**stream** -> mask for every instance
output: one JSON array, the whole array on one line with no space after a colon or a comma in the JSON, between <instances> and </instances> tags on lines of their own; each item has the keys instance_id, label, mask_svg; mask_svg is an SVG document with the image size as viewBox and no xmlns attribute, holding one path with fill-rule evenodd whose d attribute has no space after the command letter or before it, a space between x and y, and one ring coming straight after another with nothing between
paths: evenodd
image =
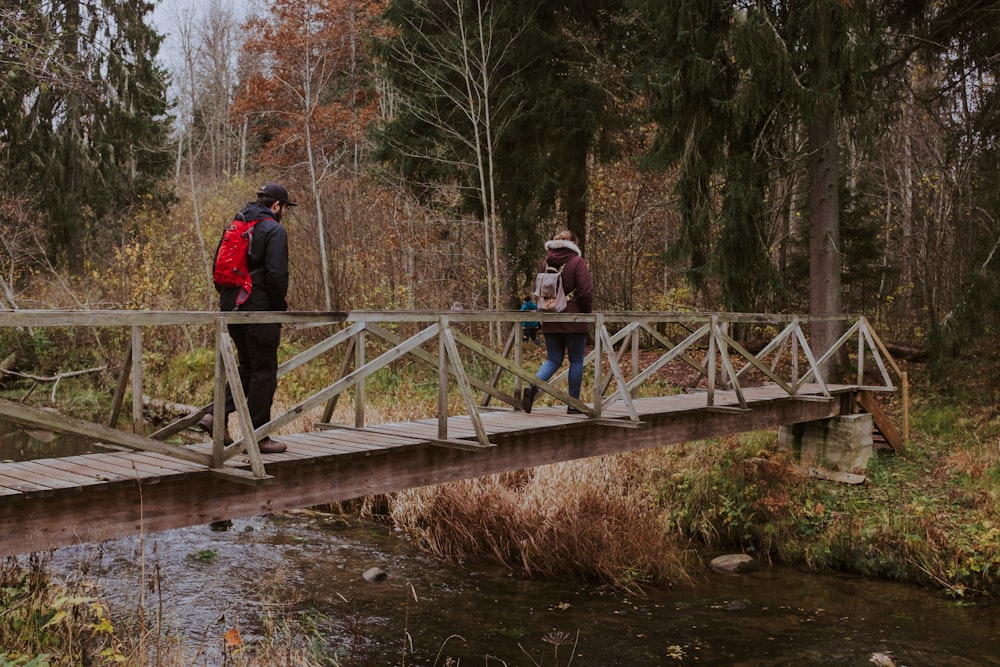
<instances>
[{"instance_id":1,"label":"stream","mask_svg":"<svg viewBox=\"0 0 1000 667\"><path fill-rule=\"evenodd\" d=\"M191 665L222 665L224 633L235 627L248 645L261 637L264 618L293 618L311 627L310 639L347 667L362 665L428 667L445 664L530 667L670 665L781 666L792 665L946 667L1000 665L1000 610L988 602L957 601L911 586L844 575L804 573L790 568L766 566L745 575L721 575L706 567L698 586L631 593L586 583L536 580L488 563L447 564L426 555L402 534L386 524L304 510L233 521L227 531L204 525L53 551L51 567L55 577L92 588L119 617L144 608L147 620L162 617L163 628L182 642ZM0 433L0 460L20 458L26 447L21 436ZM371 582L362 575L377 566L386 577ZM39 449L51 457L55 446L51 440Z\"/></svg>"},{"instance_id":2,"label":"stream","mask_svg":"<svg viewBox=\"0 0 1000 667\"><path fill-rule=\"evenodd\" d=\"M146 590L147 618L163 605L165 624L210 664L219 664L224 631L237 627L245 639L257 635L263 615L308 617L326 651L350 665L444 665L447 657L465 665L572 665L617 666L681 664L722 665L898 665L934 667L1000 665L1000 616L992 605L957 602L914 587L847 576L807 574L783 567L766 567L745 575L720 575L705 569L705 579L697 587L632 594L603 586L536 580L485 563L446 564L422 554L411 542L388 526L351 518L301 511L235 521L225 533L199 526L54 552L53 570L62 577L90 580L117 611L137 610L140 591ZM373 583L361 575L376 566L387 576ZM156 579L155 593L139 583Z\"/></svg>"}]
</instances>

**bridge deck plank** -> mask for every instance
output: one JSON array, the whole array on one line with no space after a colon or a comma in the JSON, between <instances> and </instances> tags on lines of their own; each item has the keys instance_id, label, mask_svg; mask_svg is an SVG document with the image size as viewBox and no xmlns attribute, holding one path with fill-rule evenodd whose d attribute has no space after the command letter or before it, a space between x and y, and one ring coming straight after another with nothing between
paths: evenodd
<instances>
[{"instance_id":1,"label":"bridge deck plank","mask_svg":"<svg viewBox=\"0 0 1000 667\"><path fill-rule=\"evenodd\" d=\"M178 471L200 470L202 468L199 464L160 453L145 451L143 452L122 452L132 459L141 460L152 464Z\"/></svg>"},{"instance_id":2,"label":"bridge deck plank","mask_svg":"<svg viewBox=\"0 0 1000 667\"><path fill-rule=\"evenodd\" d=\"M56 470L48 469L32 461L10 463L4 466L4 473L7 477L16 479L55 491L61 489L78 490L82 488L81 480L69 480L59 474Z\"/></svg>"},{"instance_id":3,"label":"bridge deck plank","mask_svg":"<svg viewBox=\"0 0 1000 667\"><path fill-rule=\"evenodd\" d=\"M274 439L290 447L285 454L298 459L305 459L310 458L325 459L332 456L348 455L358 450L357 447L346 446L342 443L328 442L311 434L296 434L289 436L276 436Z\"/></svg>"},{"instance_id":4,"label":"bridge deck plank","mask_svg":"<svg viewBox=\"0 0 1000 667\"><path fill-rule=\"evenodd\" d=\"M9 488L5 486L0 486L0 497L5 496L17 496L22 495L22 492L15 489Z\"/></svg>"},{"instance_id":5,"label":"bridge deck plank","mask_svg":"<svg viewBox=\"0 0 1000 667\"><path fill-rule=\"evenodd\" d=\"M328 429L309 433L297 434L292 437L308 442L312 442L321 447L348 453L367 452L375 450L387 450L408 444L404 439L396 438L387 438L373 432L345 429Z\"/></svg>"},{"instance_id":6,"label":"bridge deck plank","mask_svg":"<svg viewBox=\"0 0 1000 667\"><path fill-rule=\"evenodd\" d=\"M48 474L57 475L61 478L71 483L75 483L79 486L97 486L107 488L111 480L98 471L83 465L78 461L67 461L63 459L52 458L44 459L33 462L38 464L40 470L44 470Z\"/></svg>"},{"instance_id":7,"label":"bridge deck plank","mask_svg":"<svg viewBox=\"0 0 1000 667\"><path fill-rule=\"evenodd\" d=\"M335 430L298 434L290 438L280 438L284 441L311 444L321 449L336 453L351 454L368 454L377 451L394 449L398 447L412 445L412 440L406 440L399 438L386 438L373 433L348 430Z\"/></svg>"},{"instance_id":8,"label":"bridge deck plank","mask_svg":"<svg viewBox=\"0 0 1000 667\"><path fill-rule=\"evenodd\" d=\"M177 459L170 459L166 456L162 459L142 453L117 452L100 455L111 461L123 464L128 467L134 467L144 479L149 478L164 479L183 478L193 473L203 471L203 467Z\"/></svg>"},{"instance_id":9,"label":"bridge deck plank","mask_svg":"<svg viewBox=\"0 0 1000 667\"><path fill-rule=\"evenodd\" d=\"M319 435L324 439L331 438L340 443L348 444L360 450L378 448L389 449L414 445L414 438L401 434L391 434L384 424L365 427L372 430L356 430L352 428L338 428L334 425L308 435L313 436Z\"/></svg>"},{"instance_id":10,"label":"bridge deck plank","mask_svg":"<svg viewBox=\"0 0 1000 667\"><path fill-rule=\"evenodd\" d=\"M132 467L110 459L101 454L92 454L73 457L67 460L73 465L77 465L83 470L91 471L95 475L101 475L108 481L113 483L132 482L143 477Z\"/></svg>"},{"instance_id":11,"label":"bridge deck plank","mask_svg":"<svg viewBox=\"0 0 1000 667\"><path fill-rule=\"evenodd\" d=\"M13 499L18 496L33 497L39 495L50 495L56 492L52 487L27 481L14 477L3 474L0 474L0 483L5 489L14 491L13 495L9 493L4 493L2 497Z\"/></svg>"}]
</instances>

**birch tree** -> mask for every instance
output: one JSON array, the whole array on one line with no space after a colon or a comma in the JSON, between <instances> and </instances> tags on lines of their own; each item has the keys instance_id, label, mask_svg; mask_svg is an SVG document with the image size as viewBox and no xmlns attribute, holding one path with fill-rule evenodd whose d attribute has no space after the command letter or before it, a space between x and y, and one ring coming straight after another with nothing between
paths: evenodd
<instances>
[{"instance_id":1,"label":"birch tree","mask_svg":"<svg viewBox=\"0 0 1000 667\"><path fill-rule=\"evenodd\" d=\"M458 209L476 214L481 228L488 309L497 309L503 301L504 274L500 250L503 243L496 176L497 148L506 128L522 109L514 94L515 50L520 29L504 26L505 8L492 6L484 0L396 1L386 16L399 31L383 45L384 74L391 84L396 116L382 133L383 154L396 163L411 180L411 188L422 192L425 203L448 202L448 189L458 192Z\"/></svg>"}]
</instances>

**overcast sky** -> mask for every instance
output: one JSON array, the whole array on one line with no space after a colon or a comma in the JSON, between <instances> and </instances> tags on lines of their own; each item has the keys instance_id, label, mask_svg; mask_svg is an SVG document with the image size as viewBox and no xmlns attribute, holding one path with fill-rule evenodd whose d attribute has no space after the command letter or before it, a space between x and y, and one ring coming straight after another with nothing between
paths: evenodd
<instances>
[{"instance_id":1,"label":"overcast sky","mask_svg":"<svg viewBox=\"0 0 1000 667\"><path fill-rule=\"evenodd\" d=\"M238 16L247 16L253 8L261 5L266 0L154 0L154 9L150 21L154 29L164 37L157 59L170 75L171 83L167 97L174 100L179 93L174 83L180 79L177 73L183 70L180 41L177 35L177 27L191 20L201 21L207 8L225 3L233 7Z\"/></svg>"},{"instance_id":2,"label":"overcast sky","mask_svg":"<svg viewBox=\"0 0 1000 667\"><path fill-rule=\"evenodd\" d=\"M177 25L187 16L202 16L204 8L210 5L218 5L220 1L227 2L235 9L246 15L255 4L255 0L157 0L152 15L152 26L166 38L160 48L159 59L164 66L171 70L179 64L179 54L180 48L175 35Z\"/></svg>"}]
</instances>

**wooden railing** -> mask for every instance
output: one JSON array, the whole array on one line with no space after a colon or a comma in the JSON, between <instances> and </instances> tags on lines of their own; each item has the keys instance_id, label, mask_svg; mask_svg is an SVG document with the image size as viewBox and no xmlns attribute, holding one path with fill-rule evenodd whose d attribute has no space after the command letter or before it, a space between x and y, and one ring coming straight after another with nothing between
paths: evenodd
<instances>
[{"instance_id":1,"label":"wooden railing","mask_svg":"<svg viewBox=\"0 0 1000 667\"><path fill-rule=\"evenodd\" d=\"M842 317L845 333L829 350L811 349L804 316L649 312L574 314L466 311L357 311L349 313L178 312L120 311L4 311L0 316L0 328L75 327L129 327L130 337L107 425L95 424L9 400L0 400L0 416L21 423L79 434L130 448L156 452L203 464L218 474L254 482L268 479L257 443L307 413L323 408L317 427L374 430L366 422L365 380L406 357L425 363L437 377L438 395L436 444L467 449L492 448L479 412L493 399L519 410L521 389L527 382L598 421L611 404L622 404L632 424L640 420L632 399L667 365L676 361L692 368L710 409L747 410L742 388L750 383L770 382L796 397L806 384L819 385L822 394L829 397L824 369L839 355L853 357L849 383L870 391L896 391L895 378L906 379L864 317ZM253 430L237 370L237 361L227 329L229 323L277 323L302 327L333 327L336 331L279 365L278 378L340 348L340 370L330 383L262 426ZM148 435L144 435L143 402L144 389L143 330L149 327L194 325L215 327L215 367L214 402ZM535 367L525 367L521 325L525 321L573 321L590 323L594 342L584 361L590 376L591 396L575 399L562 388L566 371L544 383L535 377ZM215 424L222 424L222 407L227 381L232 388L241 431L235 443L225 444L222 427L215 428L211 455L165 443L165 439L196 424L209 410L217 409ZM449 391L456 387L476 434L475 440L449 437ZM330 423L338 398L350 390L354 398L354 424ZM116 429L129 387L132 395L132 434ZM246 449L252 472L245 475L222 464ZM739 407L716 407L716 390L735 391ZM480 379L469 367L493 368L490 380Z\"/></svg>"}]
</instances>

